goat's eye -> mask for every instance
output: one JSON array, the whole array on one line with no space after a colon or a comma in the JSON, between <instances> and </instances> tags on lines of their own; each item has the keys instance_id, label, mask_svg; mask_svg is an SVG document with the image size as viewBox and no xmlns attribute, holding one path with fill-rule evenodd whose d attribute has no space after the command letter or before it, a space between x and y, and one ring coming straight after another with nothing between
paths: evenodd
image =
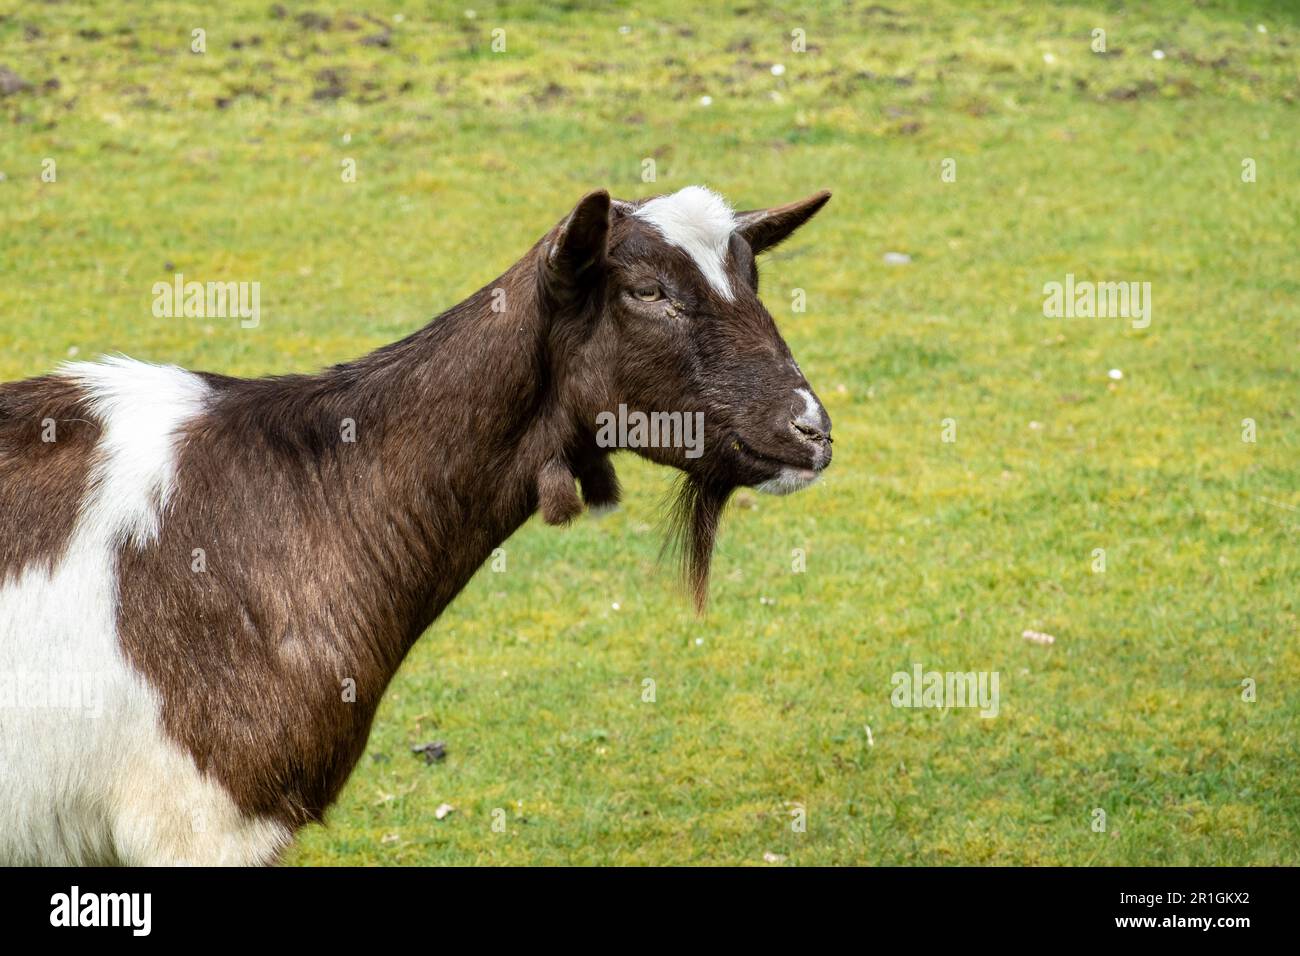
<instances>
[{"instance_id":1,"label":"goat's eye","mask_svg":"<svg viewBox=\"0 0 1300 956\"><path fill-rule=\"evenodd\" d=\"M640 301L649 302L659 301L663 296L661 288L655 284L647 284L633 289L633 296Z\"/></svg>"}]
</instances>

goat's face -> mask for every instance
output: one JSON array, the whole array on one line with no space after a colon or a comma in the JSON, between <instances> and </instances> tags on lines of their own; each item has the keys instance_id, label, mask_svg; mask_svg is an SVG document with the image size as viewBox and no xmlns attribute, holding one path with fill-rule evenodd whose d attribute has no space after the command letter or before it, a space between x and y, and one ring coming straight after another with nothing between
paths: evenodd
<instances>
[{"instance_id":1,"label":"goat's face","mask_svg":"<svg viewBox=\"0 0 1300 956\"><path fill-rule=\"evenodd\" d=\"M551 343L566 379L566 405L585 410L600 421L587 422L598 448L624 447L685 472L674 524L698 607L706 601L709 562L720 512L733 489L744 485L783 495L810 485L831 461L830 421L759 297L755 256L783 240L825 205L829 192L776 208L737 213L705 188L689 187L674 194L636 202L612 201L604 190L587 195L541 244L542 295L553 317ZM603 456L578 471L589 504L617 500L617 483ZM572 479L565 470L547 472L546 488L572 490ZM552 506L547 520L565 520L573 510Z\"/></svg>"},{"instance_id":2,"label":"goat's face","mask_svg":"<svg viewBox=\"0 0 1300 956\"><path fill-rule=\"evenodd\" d=\"M730 488L744 485L781 495L810 485L831 461L831 422L759 297L755 256L786 238L826 203L828 192L778 208L734 213L719 196L699 186L641 202L610 201L604 192L587 196L556 233L552 252L581 249L583 282L576 286L589 335L576 347L588 353L586 365L604 381L599 409L608 424L624 421L649 423L640 440L626 441L626 446L655 461L676 466L708 484Z\"/></svg>"}]
</instances>

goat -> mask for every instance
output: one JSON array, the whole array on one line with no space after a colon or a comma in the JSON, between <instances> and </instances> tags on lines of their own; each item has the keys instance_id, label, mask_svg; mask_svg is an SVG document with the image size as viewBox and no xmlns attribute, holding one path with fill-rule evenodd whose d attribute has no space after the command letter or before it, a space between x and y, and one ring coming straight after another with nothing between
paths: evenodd
<instances>
[{"instance_id":1,"label":"goat","mask_svg":"<svg viewBox=\"0 0 1300 956\"><path fill-rule=\"evenodd\" d=\"M826 203L829 192L776 208L737 212L707 188L689 187L668 195L627 203L593 191L501 277L401 341L320 373L248 380L117 358L66 365L49 376L0 385L0 864L272 864L301 826L321 820L363 752L376 708L406 653L496 548L538 509L551 525L620 499L608 442L597 441L596 419L617 407L703 416L703 454L658 441L632 450L684 472L675 521L688 581L702 610L716 525L728 496L741 485L782 494L810 485L831 461L830 422L758 296L755 256L785 239ZM52 700L71 681L76 701Z\"/></svg>"}]
</instances>

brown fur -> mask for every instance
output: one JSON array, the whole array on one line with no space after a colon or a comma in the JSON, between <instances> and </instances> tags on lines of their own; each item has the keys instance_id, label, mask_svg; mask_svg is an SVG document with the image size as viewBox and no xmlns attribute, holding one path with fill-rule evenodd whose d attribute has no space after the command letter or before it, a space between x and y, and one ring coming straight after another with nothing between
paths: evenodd
<instances>
[{"instance_id":1,"label":"brown fur","mask_svg":"<svg viewBox=\"0 0 1300 956\"><path fill-rule=\"evenodd\" d=\"M65 379L52 376L22 382L0 384L0 584L34 565L51 571L65 551L87 488L100 428L92 418L76 385ZM53 432L47 432L47 422L53 422Z\"/></svg>"}]
</instances>

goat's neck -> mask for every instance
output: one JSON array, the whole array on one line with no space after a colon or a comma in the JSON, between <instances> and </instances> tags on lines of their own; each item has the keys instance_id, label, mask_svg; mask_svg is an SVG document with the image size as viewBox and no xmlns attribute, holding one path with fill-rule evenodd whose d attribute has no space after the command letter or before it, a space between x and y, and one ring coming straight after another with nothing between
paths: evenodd
<instances>
[{"instance_id":1,"label":"goat's neck","mask_svg":"<svg viewBox=\"0 0 1300 956\"><path fill-rule=\"evenodd\" d=\"M389 632L394 665L496 549L538 508L538 478L549 470L577 503L567 459L583 439L577 408L557 392L558 370L551 365L545 322L527 298L529 289L507 274L497 284L524 314L491 311L493 286L486 288L411 337L345 368L356 373L351 396L359 408L371 410L357 415L357 458L347 477L360 537L370 544L358 582L370 580L380 593L367 601L376 617L376 633ZM338 406L346 413L347 397Z\"/></svg>"}]
</instances>

